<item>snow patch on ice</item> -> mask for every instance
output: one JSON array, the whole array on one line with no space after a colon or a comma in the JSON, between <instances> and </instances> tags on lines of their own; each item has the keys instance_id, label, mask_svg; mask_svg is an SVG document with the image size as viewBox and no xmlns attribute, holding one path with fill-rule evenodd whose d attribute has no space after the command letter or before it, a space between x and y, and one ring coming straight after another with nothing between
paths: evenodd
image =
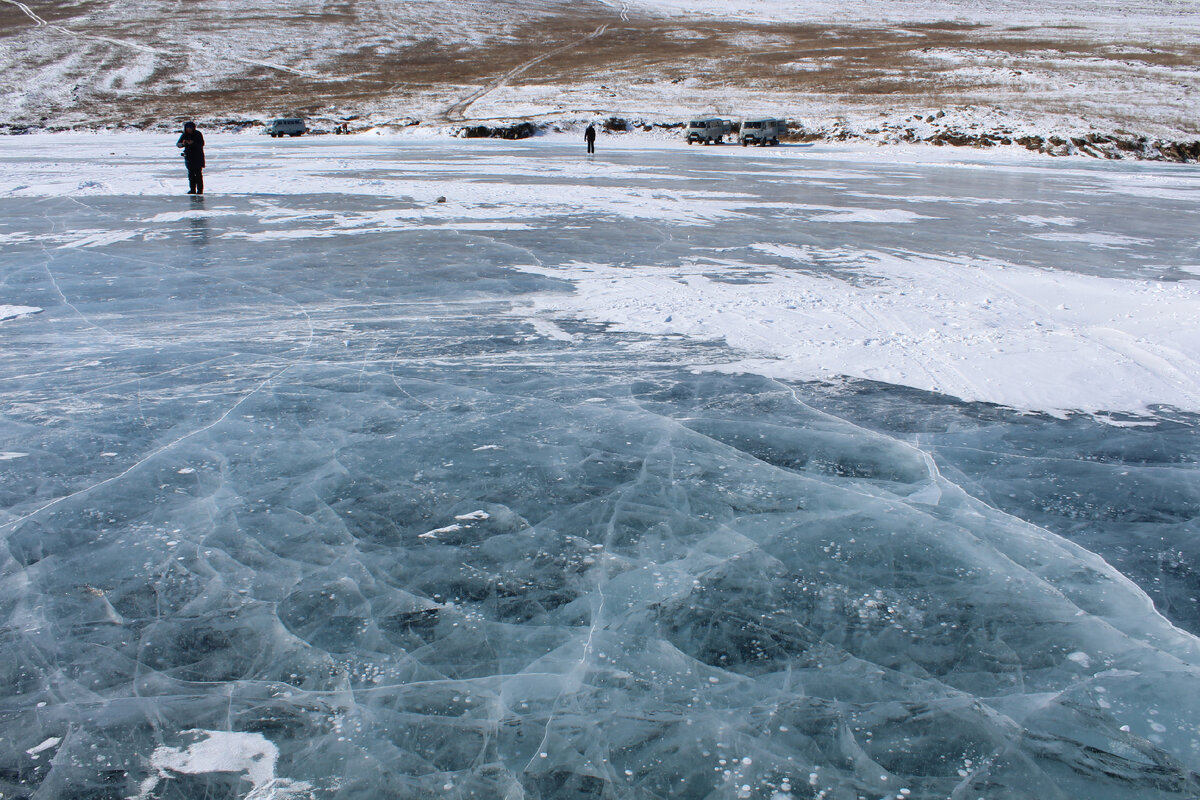
<instances>
[{"instance_id":1,"label":"snow patch on ice","mask_svg":"<svg viewBox=\"0 0 1200 800\"><path fill-rule=\"evenodd\" d=\"M829 222L880 223L903 224L912 223L920 220L937 218L902 209L848 209L848 210L816 215L809 221Z\"/></svg>"},{"instance_id":2,"label":"snow patch on ice","mask_svg":"<svg viewBox=\"0 0 1200 800\"><path fill-rule=\"evenodd\" d=\"M243 773L253 786L245 800L286 800L290 798L312 798L311 785L305 782L276 778L275 774L279 753L278 748L261 734L255 733L202 730L191 730L184 733L201 737L186 748L163 746L157 747L149 760L154 773L143 781L138 796L139 800L151 798L161 781L171 779L172 773L195 775L211 773Z\"/></svg>"},{"instance_id":3,"label":"snow patch on ice","mask_svg":"<svg viewBox=\"0 0 1200 800\"><path fill-rule=\"evenodd\" d=\"M1044 233L1029 234L1033 238L1049 241L1053 241L1088 244L1096 247L1107 248L1124 248L1147 244L1146 240L1122 235L1093 232L1088 233L1060 232Z\"/></svg>"},{"instance_id":4,"label":"snow patch on ice","mask_svg":"<svg viewBox=\"0 0 1200 800\"><path fill-rule=\"evenodd\" d=\"M960 398L1055 414L1148 411L1148 404L1163 404L1186 410L1200 410L1200 340L1194 318L1200 287L1190 282L1157 282L1099 277L998 263L972 263L926 256L862 252L839 260L869 266L872 280L862 285L836 277L795 270L760 271L756 282L736 284L712 279L710 265L614 267L573 262L559 269L521 268L575 281L578 290L568 295L545 295L534 301L537 314L571 314L640 333L724 340L742 356L718 369L792 380L825 380L850 377L908 386ZM808 251L794 246L755 244L752 249L802 259Z\"/></svg>"},{"instance_id":5,"label":"snow patch on ice","mask_svg":"<svg viewBox=\"0 0 1200 800\"><path fill-rule=\"evenodd\" d=\"M39 307L15 305L0 305L0 321L14 319L39 313L44 310Z\"/></svg>"}]
</instances>

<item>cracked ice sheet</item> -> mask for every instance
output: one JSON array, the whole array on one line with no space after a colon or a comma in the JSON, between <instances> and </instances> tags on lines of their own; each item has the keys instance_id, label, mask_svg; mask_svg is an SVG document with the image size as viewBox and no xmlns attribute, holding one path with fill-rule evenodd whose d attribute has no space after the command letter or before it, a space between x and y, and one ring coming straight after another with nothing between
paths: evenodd
<instances>
[{"instance_id":1,"label":"cracked ice sheet","mask_svg":"<svg viewBox=\"0 0 1200 800\"><path fill-rule=\"evenodd\" d=\"M1186 606L1195 563L1194 415L1119 428L976 408L878 383L861 392L721 372L746 356L711 336L627 332L555 312L528 321L529 303L597 289L580 265L600 262L617 284L645 275L661 293L717 282L743 302L795 275L833 299L874 310L897 280L963 297L954 266L1017 273L1026 289L1045 273L1075 293L1090 280L1171 290L1189 284L1169 267L1196 261L1173 221L1180 198L1110 211L1082 190L1110 184L1106 170L1053 166L898 164L799 151L762 154L653 150L610 153L626 186L605 185L573 148L544 143L482 148L338 142L257 174L249 166L272 146L247 138L216 154L246 168L247 194L195 199L154 194L0 197L0 232L19 233L0 254L8 303L39 311L3 322L0 490L0 774L5 794L189 797L566 796L772 798L798 787L828 796L1075 798L1162 798L1196 795L1197 639L1165 621L1131 577L1196 630ZM477 161L481 183L513 184L516 202L429 209L435 197L387 194L439 158L456 164L459 185ZM371 163L373 190L340 196L322 190L321 166L341 152ZM1029 215L1152 244L1031 240ZM1111 525L1090 543L1123 558L1125 572L1028 520L1074 532L1097 516ZM738 207L698 221L676 212L711 186ZM265 242L229 234L310 228L327 238ZM914 442L859 427L885 420L931 438ZM829 224L815 214L908 210ZM392 211L446 212L441 229ZM462 231L461 222L513 222L512 230ZM1000 334L1016 313L995 293ZM597 200L607 194L644 199L642 207Z\"/></svg>"}]
</instances>

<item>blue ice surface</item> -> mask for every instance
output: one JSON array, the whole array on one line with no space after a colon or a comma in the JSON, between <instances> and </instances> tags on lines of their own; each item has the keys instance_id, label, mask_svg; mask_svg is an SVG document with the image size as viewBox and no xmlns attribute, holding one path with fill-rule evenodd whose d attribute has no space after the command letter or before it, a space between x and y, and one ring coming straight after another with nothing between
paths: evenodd
<instances>
[{"instance_id":1,"label":"blue ice surface","mask_svg":"<svg viewBox=\"0 0 1200 800\"><path fill-rule=\"evenodd\" d=\"M556 321L574 340L542 336L515 310L529 294L571 286L515 267L593 261L631 268L764 241L813 247L810 269L856 281L841 248L938 252L1100 274L1183 280L1169 265L1190 262L1171 198L1140 198L1133 210L1096 203L1096 185L1131 166L958 168L853 162L816 154L781 177L775 157L702 151L601 151L622 175L579 177L577 146L381 144L365 180L454 173L480 185L574 185L582 197L632 182L652 192L735 185L765 203L732 221L628 219L609 212L536 217L526 229L459 230L448 206L443 223L310 238L245 239L243 235L320 225L338 215L416 206L416 198L358 194L0 199L0 234L16 234L0 253L4 302L45 311L0 324L0 452L0 797L56 798L209 797L429 798L1195 798L1200 791L1197 418L1168 410L1136 427L1027 414L876 383L794 384L702 370L730 359L723 343L629 334L569 319ZM204 730L257 733L278 747L277 785L252 784L250 772L158 769L153 753L202 739ZM1018 238L1019 222L979 216L979 202L1013 202L1025 212L1069 217L1155 246L1107 250ZM921 225L797 226L782 202L938 209ZM101 246L63 248L46 242L68 230L142 233ZM263 204L305 211L292 222L263 222ZM150 225L155 214L219 209Z\"/></svg>"}]
</instances>

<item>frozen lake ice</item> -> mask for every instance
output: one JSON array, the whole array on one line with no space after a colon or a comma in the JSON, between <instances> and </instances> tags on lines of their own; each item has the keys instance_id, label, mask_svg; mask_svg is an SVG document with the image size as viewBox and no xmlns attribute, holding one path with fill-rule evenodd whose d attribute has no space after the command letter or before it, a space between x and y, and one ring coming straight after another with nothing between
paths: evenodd
<instances>
[{"instance_id":1,"label":"frozen lake ice","mask_svg":"<svg viewBox=\"0 0 1200 800\"><path fill-rule=\"evenodd\" d=\"M1200 408L1198 185L1192 168L902 151L601 146L593 161L573 142L476 143L357 138L268 142L256 137L211 136L206 198L186 198L182 165L163 136L14 136L0 151L0 343L0 797L503 798L1180 798L1200 795L1197 419Z\"/></svg>"}]
</instances>

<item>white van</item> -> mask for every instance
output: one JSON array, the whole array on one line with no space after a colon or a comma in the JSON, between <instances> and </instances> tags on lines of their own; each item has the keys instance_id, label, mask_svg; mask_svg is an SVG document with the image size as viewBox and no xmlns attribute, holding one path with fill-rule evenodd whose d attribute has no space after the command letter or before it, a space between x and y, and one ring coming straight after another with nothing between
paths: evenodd
<instances>
[{"instance_id":1,"label":"white van","mask_svg":"<svg viewBox=\"0 0 1200 800\"><path fill-rule=\"evenodd\" d=\"M271 137L294 136L300 136L308 131L304 118L277 118L268 122L266 126L266 131Z\"/></svg>"},{"instance_id":2,"label":"white van","mask_svg":"<svg viewBox=\"0 0 1200 800\"><path fill-rule=\"evenodd\" d=\"M714 143L721 143L725 140L722 138L733 130L731 121L716 118L689 121L686 131L686 140L689 145L695 142L707 144Z\"/></svg>"},{"instance_id":3,"label":"white van","mask_svg":"<svg viewBox=\"0 0 1200 800\"><path fill-rule=\"evenodd\" d=\"M741 123L739 138L741 145L756 144L762 146L770 144L779 144L780 137L786 135L787 129L786 120L773 118L761 118L763 119L745 120Z\"/></svg>"}]
</instances>

